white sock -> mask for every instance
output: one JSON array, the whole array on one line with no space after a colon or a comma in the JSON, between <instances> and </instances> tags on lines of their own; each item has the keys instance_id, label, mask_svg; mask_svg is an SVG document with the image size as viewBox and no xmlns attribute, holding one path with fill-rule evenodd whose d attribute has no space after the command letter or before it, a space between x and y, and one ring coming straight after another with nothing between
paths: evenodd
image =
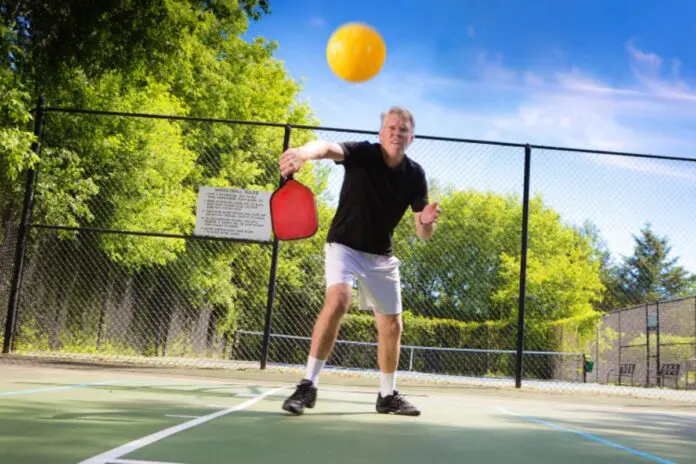
<instances>
[{"instance_id":1,"label":"white sock","mask_svg":"<svg viewBox=\"0 0 696 464\"><path fill-rule=\"evenodd\" d=\"M381 372L380 375L380 392L383 397L393 394L396 387L396 372L391 373L387 373Z\"/></svg>"},{"instance_id":2,"label":"white sock","mask_svg":"<svg viewBox=\"0 0 696 464\"><path fill-rule=\"evenodd\" d=\"M318 379L319 375L325 364L325 360L320 360L309 355L308 359L305 378L312 381L314 387L318 387Z\"/></svg>"}]
</instances>

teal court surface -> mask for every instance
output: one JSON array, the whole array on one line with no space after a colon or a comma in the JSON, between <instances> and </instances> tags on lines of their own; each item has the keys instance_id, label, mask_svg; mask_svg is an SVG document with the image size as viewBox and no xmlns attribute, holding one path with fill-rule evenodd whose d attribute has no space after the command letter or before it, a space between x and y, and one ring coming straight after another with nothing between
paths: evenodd
<instances>
[{"instance_id":1,"label":"teal court surface","mask_svg":"<svg viewBox=\"0 0 696 464\"><path fill-rule=\"evenodd\" d=\"M192 464L232 463L475 463L696 463L696 403L661 400L566 394L547 394L506 389L474 388L455 385L400 384L403 393L424 412L419 418L376 414L376 377L353 382L322 375L317 406L301 416L292 416L281 410L281 403L293 390L299 374L255 372L198 373L96 366L82 367L59 364L8 363L0 360L0 463L146 464L163 463Z\"/></svg>"}]
</instances>

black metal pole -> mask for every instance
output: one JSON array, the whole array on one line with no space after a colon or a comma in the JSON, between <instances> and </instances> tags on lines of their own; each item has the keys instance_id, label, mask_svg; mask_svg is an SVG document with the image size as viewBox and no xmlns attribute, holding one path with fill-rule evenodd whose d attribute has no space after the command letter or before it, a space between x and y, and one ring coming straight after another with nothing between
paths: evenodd
<instances>
[{"instance_id":1,"label":"black metal pole","mask_svg":"<svg viewBox=\"0 0 696 464\"><path fill-rule=\"evenodd\" d=\"M597 325L596 330L596 342L595 346L596 350L595 353L596 357L595 366L595 380L598 385L599 383L599 365L600 361L599 344L599 337L600 327L603 325L604 317L602 317L600 324Z\"/></svg>"},{"instance_id":2,"label":"black metal pole","mask_svg":"<svg viewBox=\"0 0 696 464\"><path fill-rule=\"evenodd\" d=\"M660 354L661 347L660 346L660 302L658 299L656 302L656 321L655 325L656 341L656 372L660 372L661 365Z\"/></svg>"},{"instance_id":3,"label":"black metal pole","mask_svg":"<svg viewBox=\"0 0 696 464\"><path fill-rule=\"evenodd\" d=\"M618 350L618 363L619 367L621 366L622 362L622 347L623 349L621 333L622 335L621 328L621 316L623 311L621 308L618 313L618 345L619 343ZM620 377L619 380L620 382Z\"/></svg>"},{"instance_id":4,"label":"black metal pole","mask_svg":"<svg viewBox=\"0 0 696 464\"><path fill-rule=\"evenodd\" d=\"M646 382L645 386L648 387L650 384L650 335L649 312L649 303L645 303L645 321L646 343Z\"/></svg>"},{"instance_id":5,"label":"black metal pole","mask_svg":"<svg viewBox=\"0 0 696 464\"><path fill-rule=\"evenodd\" d=\"M28 239L28 234L35 190L36 170L31 168L27 171L24 201L21 221L19 227L15 257L15 261L8 305L3 344L3 354L8 354L12 351L18 312L19 295ZM32 145L32 149L38 156L40 148L40 143L43 120L44 99L39 95L36 111L34 129L36 140Z\"/></svg>"},{"instance_id":6,"label":"black metal pole","mask_svg":"<svg viewBox=\"0 0 696 464\"><path fill-rule=\"evenodd\" d=\"M582 365L583 379L583 383L587 383L587 360L586 355L583 351L582 356Z\"/></svg>"},{"instance_id":7,"label":"black metal pole","mask_svg":"<svg viewBox=\"0 0 696 464\"><path fill-rule=\"evenodd\" d=\"M265 370L267 363L269 350L272 322L273 304L275 296L277 266L279 250L279 243L278 239L274 237L269 284L263 337L262 352L260 363L260 368ZM288 124L285 128L283 147L283 151L287 150L290 144L291 128ZM280 185L283 185L284 181L281 177Z\"/></svg>"},{"instance_id":8,"label":"black metal pole","mask_svg":"<svg viewBox=\"0 0 696 464\"><path fill-rule=\"evenodd\" d=\"M523 357L525 329L524 331L525 313L526 289L526 276L527 260L528 238L529 206L530 176L531 150L530 145L525 145L525 152L523 198L522 229L521 244L521 252L519 292L517 350L515 380L516 388L520 388L521 384L523 369Z\"/></svg>"}]
</instances>

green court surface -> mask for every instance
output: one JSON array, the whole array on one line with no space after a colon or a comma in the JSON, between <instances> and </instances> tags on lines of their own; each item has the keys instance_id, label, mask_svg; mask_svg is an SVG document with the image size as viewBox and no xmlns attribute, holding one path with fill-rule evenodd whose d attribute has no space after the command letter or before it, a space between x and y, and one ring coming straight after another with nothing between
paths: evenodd
<instances>
[{"instance_id":1,"label":"green court surface","mask_svg":"<svg viewBox=\"0 0 696 464\"><path fill-rule=\"evenodd\" d=\"M403 385L403 392L424 411L420 418L376 414L375 410L376 378L354 384L322 378L317 406L298 418L281 411L281 404L298 379L291 376L224 377L181 375L153 371L0 364L0 463L142 463L210 464L215 463L443 463L641 463L696 463L696 404L655 400L543 394L449 386Z\"/></svg>"}]
</instances>

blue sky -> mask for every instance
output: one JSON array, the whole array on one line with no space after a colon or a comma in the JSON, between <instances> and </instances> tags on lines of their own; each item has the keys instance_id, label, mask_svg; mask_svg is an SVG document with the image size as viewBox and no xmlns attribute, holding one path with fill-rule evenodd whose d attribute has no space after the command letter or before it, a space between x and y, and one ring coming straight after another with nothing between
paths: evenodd
<instances>
[{"instance_id":1,"label":"blue sky","mask_svg":"<svg viewBox=\"0 0 696 464\"><path fill-rule=\"evenodd\" d=\"M293 78L303 81L303 99L308 101L323 126L377 130L380 112L396 103L414 110L418 134L639 152L696 158L696 27L696 2L678 0L662 2L608 0L576 2L483 0L426 2L413 0L388 2L362 1L283 0L271 2L272 13L250 27L249 38L258 35L280 43L276 57L284 61ZM680 263L696 273L696 164L557 152L535 152L532 159L532 188L569 223L578 224L587 219L597 224L616 257L632 253L632 236L648 221L658 234L667 236ZM519 150L457 144L434 144L420 140L409 151L440 182L503 193L521 192L522 154ZM381 73L374 80L359 85L343 82L332 74L325 60L326 41L339 25L353 21L366 22L381 32L387 47L387 59Z\"/></svg>"}]
</instances>

